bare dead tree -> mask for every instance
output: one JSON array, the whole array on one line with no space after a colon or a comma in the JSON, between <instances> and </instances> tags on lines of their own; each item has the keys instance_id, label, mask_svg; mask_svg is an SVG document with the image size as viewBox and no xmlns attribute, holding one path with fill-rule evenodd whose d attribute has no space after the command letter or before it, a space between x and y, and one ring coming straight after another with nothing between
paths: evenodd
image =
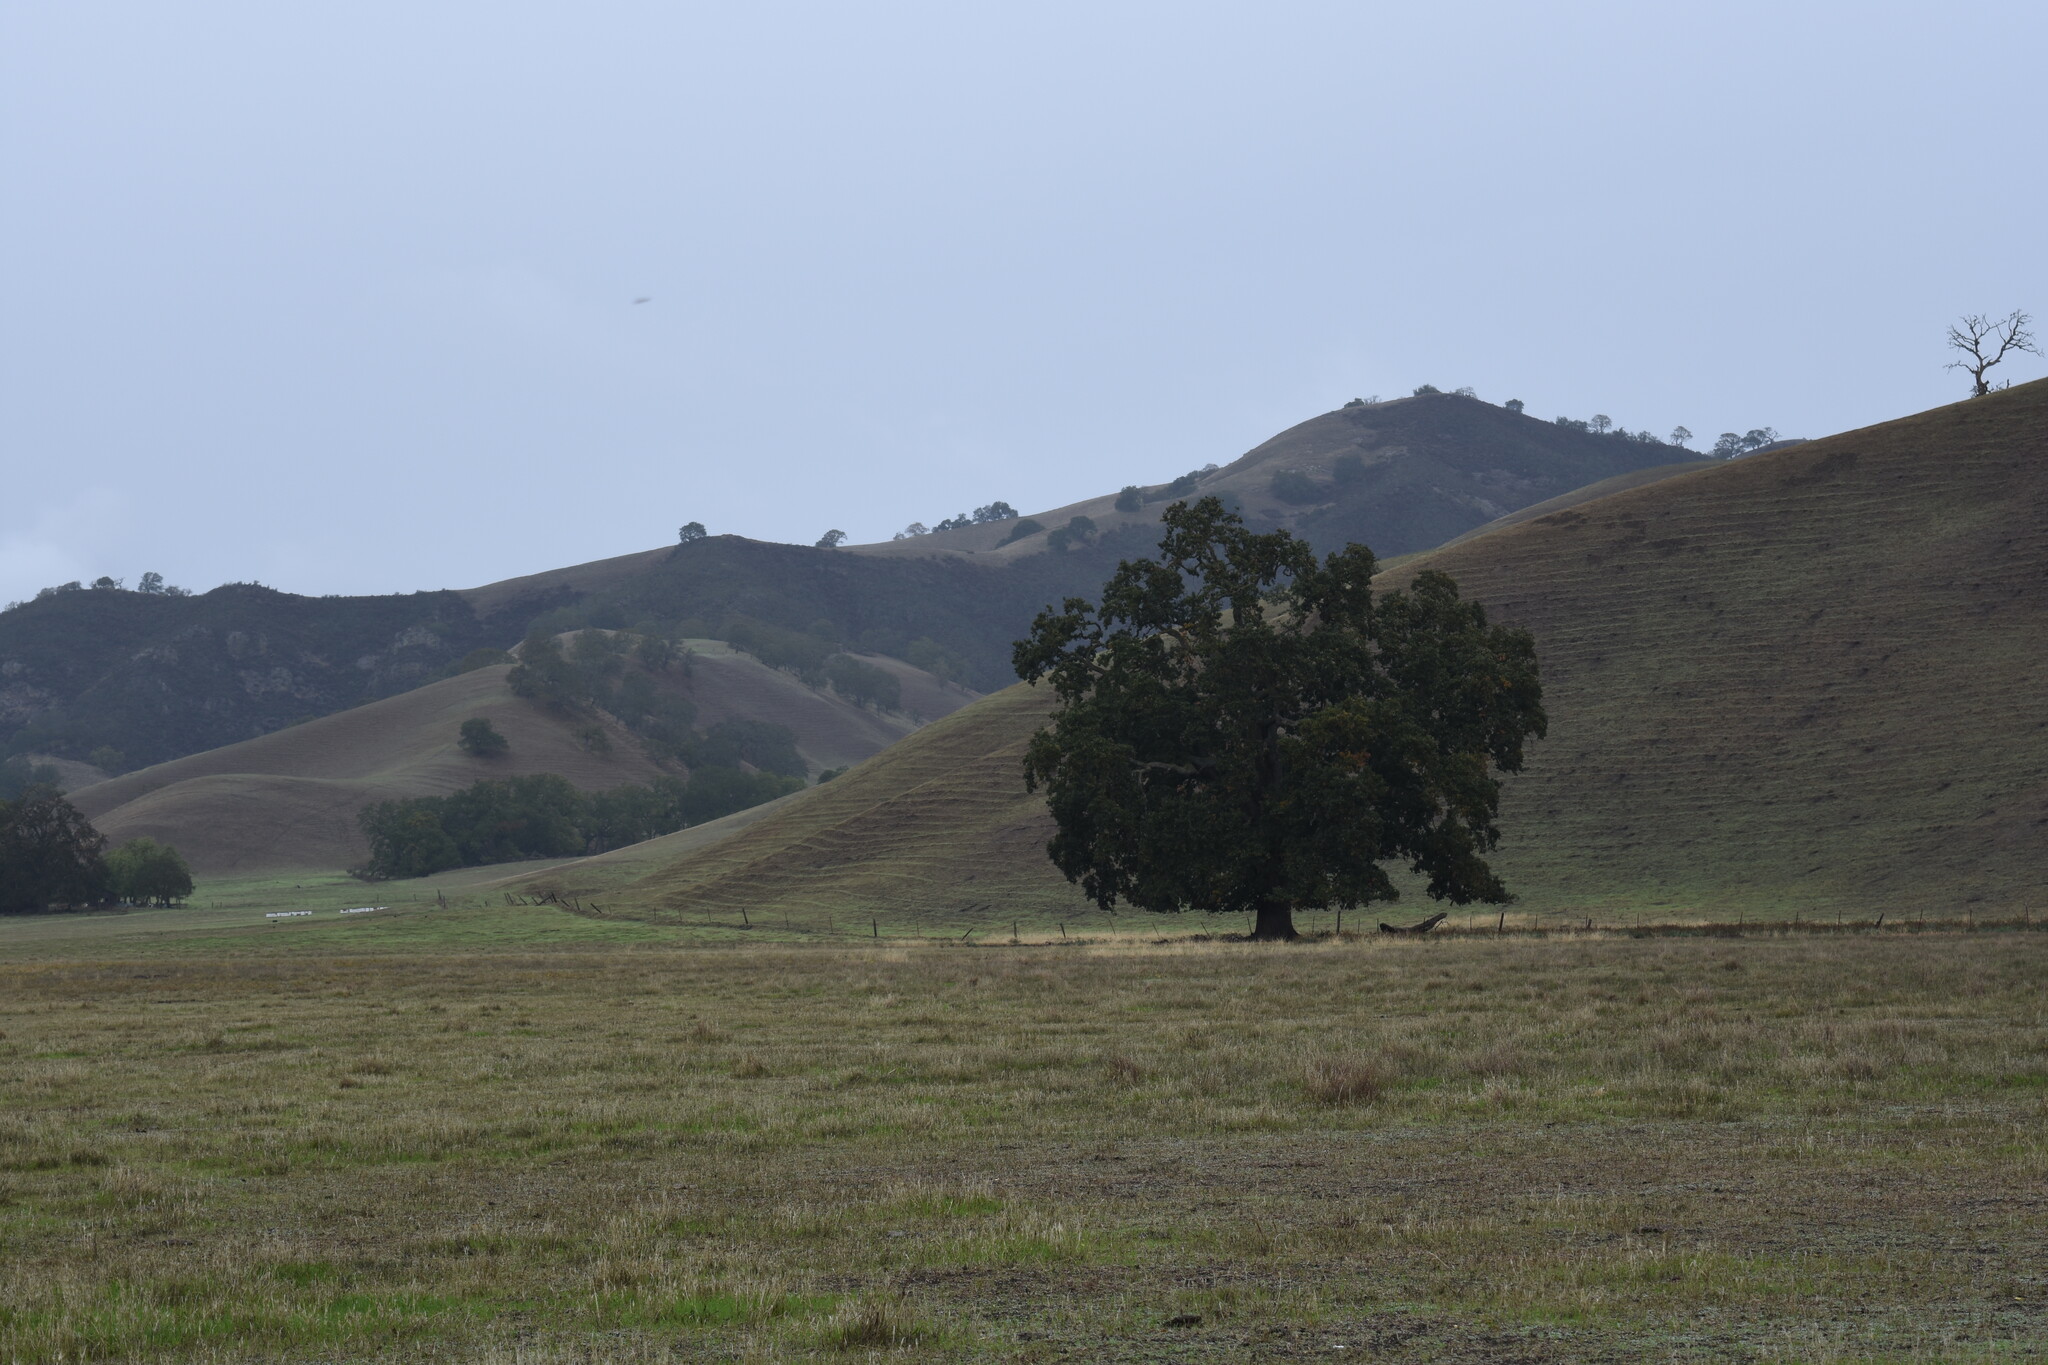
<instances>
[{"instance_id":1,"label":"bare dead tree","mask_svg":"<svg viewBox=\"0 0 2048 1365\"><path fill-rule=\"evenodd\" d=\"M2014 350L2041 355L2029 327L2031 319L2024 311L2016 310L2001 320L1982 315L1968 315L1948 329L1948 346L1963 355L1943 368L1963 370L1971 375L1973 383L1972 397L1982 397L1991 391L1984 374Z\"/></svg>"}]
</instances>

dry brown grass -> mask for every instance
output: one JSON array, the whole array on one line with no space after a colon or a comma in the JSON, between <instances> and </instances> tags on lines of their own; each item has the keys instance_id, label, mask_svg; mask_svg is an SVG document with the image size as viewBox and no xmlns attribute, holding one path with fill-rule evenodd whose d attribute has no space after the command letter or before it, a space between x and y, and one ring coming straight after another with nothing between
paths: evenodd
<instances>
[{"instance_id":1,"label":"dry brown grass","mask_svg":"<svg viewBox=\"0 0 2048 1365\"><path fill-rule=\"evenodd\" d=\"M2046 935L2013 934L1879 939L1371 941L1284 948L1232 944L1011 948L650 950L554 956L48 963L0 968L0 1359L794 1359L798 1358L1230 1360L1324 1356L1402 1360L1863 1360L2040 1358L2048 1331Z\"/></svg>"}]
</instances>

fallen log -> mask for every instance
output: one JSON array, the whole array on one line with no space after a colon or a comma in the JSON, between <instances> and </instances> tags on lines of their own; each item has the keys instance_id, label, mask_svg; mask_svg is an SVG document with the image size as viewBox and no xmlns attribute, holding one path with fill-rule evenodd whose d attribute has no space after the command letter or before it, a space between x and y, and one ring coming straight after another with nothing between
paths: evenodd
<instances>
[{"instance_id":1,"label":"fallen log","mask_svg":"<svg viewBox=\"0 0 2048 1365\"><path fill-rule=\"evenodd\" d=\"M1416 935L1428 933L1446 920L1448 912L1439 912L1413 925L1403 927L1391 925L1385 922L1380 922L1379 927L1383 933Z\"/></svg>"}]
</instances>

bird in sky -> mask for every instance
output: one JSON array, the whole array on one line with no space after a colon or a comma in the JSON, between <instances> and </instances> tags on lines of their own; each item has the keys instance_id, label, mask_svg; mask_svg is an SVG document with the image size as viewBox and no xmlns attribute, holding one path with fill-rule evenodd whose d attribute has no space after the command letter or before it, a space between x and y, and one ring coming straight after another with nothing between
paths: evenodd
<instances>
[{"instance_id":1,"label":"bird in sky","mask_svg":"<svg viewBox=\"0 0 2048 1365\"><path fill-rule=\"evenodd\" d=\"M631 301L635 305L644 304L651 301L651 297L637 297Z\"/></svg>"}]
</instances>

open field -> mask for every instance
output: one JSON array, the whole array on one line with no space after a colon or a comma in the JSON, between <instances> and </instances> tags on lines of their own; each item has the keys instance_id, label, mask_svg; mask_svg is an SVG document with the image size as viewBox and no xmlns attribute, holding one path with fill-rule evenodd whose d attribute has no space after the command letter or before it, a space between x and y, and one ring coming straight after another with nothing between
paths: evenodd
<instances>
[{"instance_id":1,"label":"open field","mask_svg":"<svg viewBox=\"0 0 2048 1365\"><path fill-rule=\"evenodd\" d=\"M0 1361L125 1359L900 1360L1628 1360L1857 1361L2042 1359L2048 1348L2048 934L2013 932L1819 938L1582 938L1004 947L700 948L594 941L344 958L311 950L126 961L11 961L0 974ZM575 923L652 935L663 926Z\"/></svg>"}]
</instances>

